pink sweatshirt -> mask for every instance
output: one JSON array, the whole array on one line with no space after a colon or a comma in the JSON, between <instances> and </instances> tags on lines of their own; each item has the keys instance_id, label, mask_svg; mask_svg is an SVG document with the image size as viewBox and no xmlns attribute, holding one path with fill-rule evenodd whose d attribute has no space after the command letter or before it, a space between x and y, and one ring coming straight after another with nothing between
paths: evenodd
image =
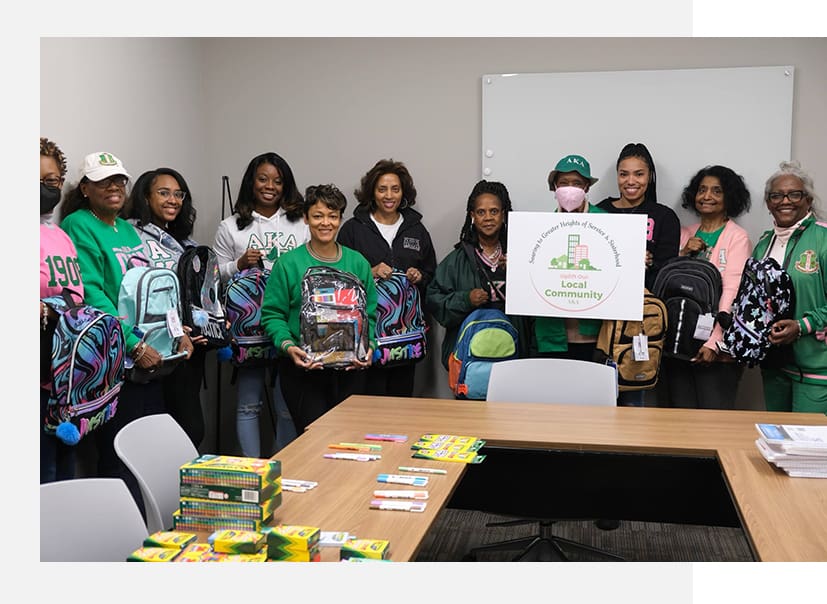
<instances>
[{"instance_id":1,"label":"pink sweatshirt","mask_svg":"<svg viewBox=\"0 0 827 604\"><path fill-rule=\"evenodd\" d=\"M79 296L81 301L84 293L77 257L77 252L73 243L66 233L56 225L49 223L40 223L40 297L43 298L59 294L65 288L69 288Z\"/></svg>"},{"instance_id":2,"label":"pink sweatshirt","mask_svg":"<svg viewBox=\"0 0 827 604\"><path fill-rule=\"evenodd\" d=\"M732 303L737 293L746 259L750 257L752 248L748 233L730 218L725 225L711 254L709 260L720 270L723 285L718 311L730 311ZM681 228L680 250L684 247L688 240L693 237L700 226L700 222ZM716 323L711 336L703 345L717 352L716 343L722 340L723 331L721 326Z\"/></svg>"}]
</instances>

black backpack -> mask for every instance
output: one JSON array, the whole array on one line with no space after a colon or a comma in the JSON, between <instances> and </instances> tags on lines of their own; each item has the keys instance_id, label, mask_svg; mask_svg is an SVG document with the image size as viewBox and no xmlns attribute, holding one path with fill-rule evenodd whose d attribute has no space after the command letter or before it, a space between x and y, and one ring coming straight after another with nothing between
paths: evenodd
<instances>
[{"instance_id":1,"label":"black backpack","mask_svg":"<svg viewBox=\"0 0 827 604\"><path fill-rule=\"evenodd\" d=\"M182 323L192 329L190 337L203 336L207 339L207 348L221 348L228 345L230 341L224 310L222 306L219 294L220 277L217 256L210 246L200 245L186 249L179 259L177 267L177 273L179 280L182 311Z\"/></svg>"},{"instance_id":2,"label":"black backpack","mask_svg":"<svg viewBox=\"0 0 827 604\"><path fill-rule=\"evenodd\" d=\"M722 280L719 270L711 263L706 260L688 256L678 256L669 259L660 269L653 285L652 293L665 303L667 310L667 329L663 349L664 356L686 360L694 358L705 340L697 340L694 336L699 317L705 314L716 315L722 291Z\"/></svg>"}]
</instances>

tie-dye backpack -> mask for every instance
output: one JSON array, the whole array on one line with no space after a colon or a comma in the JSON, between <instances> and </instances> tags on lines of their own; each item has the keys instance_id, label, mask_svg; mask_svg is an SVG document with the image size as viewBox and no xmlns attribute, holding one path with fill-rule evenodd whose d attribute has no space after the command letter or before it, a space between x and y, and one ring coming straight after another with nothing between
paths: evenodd
<instances>
[{"instance_id":1,"label":"tie-dye backpack","mask_svg":"<svg viewBox=\"0 0 827 604\"><path fill-rule=\"evenodd\" d=\"M119 393L124 381L124 336L120 322L116 317L88 305L77 305L69 295L48 297L42 300L59 315L52 338L50 395L44 420L44 429L67 444L73 445L86 435L109 421L116 413Z\"/></svg>"},{"instance_id":2,"label":"tie-dye backpack","mask_svg":"<svg viewBox=\"0 0 827 604\"><path fill-rule=\"evenodd\" d=\"M236 273L227 284L224 295L224 310L229 321L232 353L230 360L233 365L249 367L258 366L269 366L276 358L277 350L261 325L261 307L270 270L258 267L251 267Z\"/></svg>"},{"instance_id":3,"label":"tie-dye backpack","mask_svg":"<svg viewBox=\"0 0 827 604\"><path fill-rule=\"evenodd\" d=\"M394 271L388 279L376 279L377 304L376 319L376 330L377 348L374 354L374 364L387 367L421 360L425 357L427 350L426 324L423 316L419 291L407 278L404 272Z\"/></svg>"}]
</instances>

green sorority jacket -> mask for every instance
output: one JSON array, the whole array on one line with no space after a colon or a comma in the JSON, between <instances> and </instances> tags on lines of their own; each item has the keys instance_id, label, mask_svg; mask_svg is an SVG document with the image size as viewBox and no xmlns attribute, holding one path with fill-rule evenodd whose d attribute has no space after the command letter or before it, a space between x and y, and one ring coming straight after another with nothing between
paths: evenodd
<instances>
[{"instance_id":1,"label":"green sorority jacket","mask_svg":"<svg viewBox=\"0 0 827 604\"><path fill-rule=\"evenodd\" d=\"M795 365L784 369L802 377L803 382L827 385L827 341L824 336L827 331L827 223L818 221L811 215L801 223L798 230L791 236L786 252L787 271L792 280L796 297L794 318L798 320L802 336L793 343ZM764 258L773 236L773 229L764 232L754 248L752 256L757 259Z\"/></svg>"},{"instance_id":2,"label":"green sorority jacket","mask_svg":"<svg viewBox=\"0 0 827 604\"><path fill-rule=\"evenodd\" d=\"M445 330L441 351L441 361L444 368L448 369L448 359L456 344L459 328L466 317L476 308L470 302L470 291L477 288L487 289L488 285L484 283L478 269L469 258L463 247L461 246L451 251L438 265L434 277L426 288L425 305L426 309ZM527 331L522 317L509 316L508 318L518 331L520 348L518 356L526 356L525 343Z\"/></svg>"}]
</instances>

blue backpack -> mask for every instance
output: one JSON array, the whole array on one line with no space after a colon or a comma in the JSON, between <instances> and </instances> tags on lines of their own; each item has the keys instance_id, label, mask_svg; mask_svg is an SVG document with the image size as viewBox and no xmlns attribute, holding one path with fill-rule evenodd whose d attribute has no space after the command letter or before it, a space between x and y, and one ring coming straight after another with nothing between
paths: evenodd
<instances>
[{"instance_id":1,"label":"blue backpack","mask_svg":"<svg viewBox=\"0 0 827 604\"><path fill-rule=\"evenodd\" d=\"M121 282L118 300L118 312L124 320L134 326L135 331L144 342L156 350L162 356L163 364L159 369L151 373L128 363L126 375L129 380L138 383L144 383L168 375L186 355L182 353L176 353L179 338L173 336L167 324L168 313L174 311L180 320L181 314L180 291L179 280L175 271L169 268L138 266L127 270Z\"/></svg>"},{"instance_id":2,"label":"blue backpack","mask_svg":"<svg viewBox=\"0 0 827 604\"><path fill-rule=\"evenodd\" d=\"M116 413L119 393L124 380L124 336L120 322L116 317L87 305L75 303L70 296L53 296L43 300L59 317L55 324L51 344L50 394L43 426L45 431L54 435L66 444L74 445L84 436L109 421Z\"/></svg>"},{"instance_id":3,"label":"blue backpack","mask_svg":"<svg viewBox=\"0 0 827 604\"><path fill-rule=\"evenodd\" d=\"M519 338L517 330L503 312L495 309L478 308L470 313L461 324L455 347L448 360L449 385L457 398L466 399L485 400L492 365L496 362L518 358Z\"/></svg>"},{"instance_id":4,"label":"blue backpack","mask_svg":"<svg viewBox=\"0 0 827 604\"><path fill-rule=\"evenodd\" d=\"M427 352L427 329L422 310L419 290L407 278L404 272L394 271L388 279L376 279L377 304L376 317L376 334L377 346L372 359L375 365L387 367L423 360Z\"/></svg>"}]
</instances>

